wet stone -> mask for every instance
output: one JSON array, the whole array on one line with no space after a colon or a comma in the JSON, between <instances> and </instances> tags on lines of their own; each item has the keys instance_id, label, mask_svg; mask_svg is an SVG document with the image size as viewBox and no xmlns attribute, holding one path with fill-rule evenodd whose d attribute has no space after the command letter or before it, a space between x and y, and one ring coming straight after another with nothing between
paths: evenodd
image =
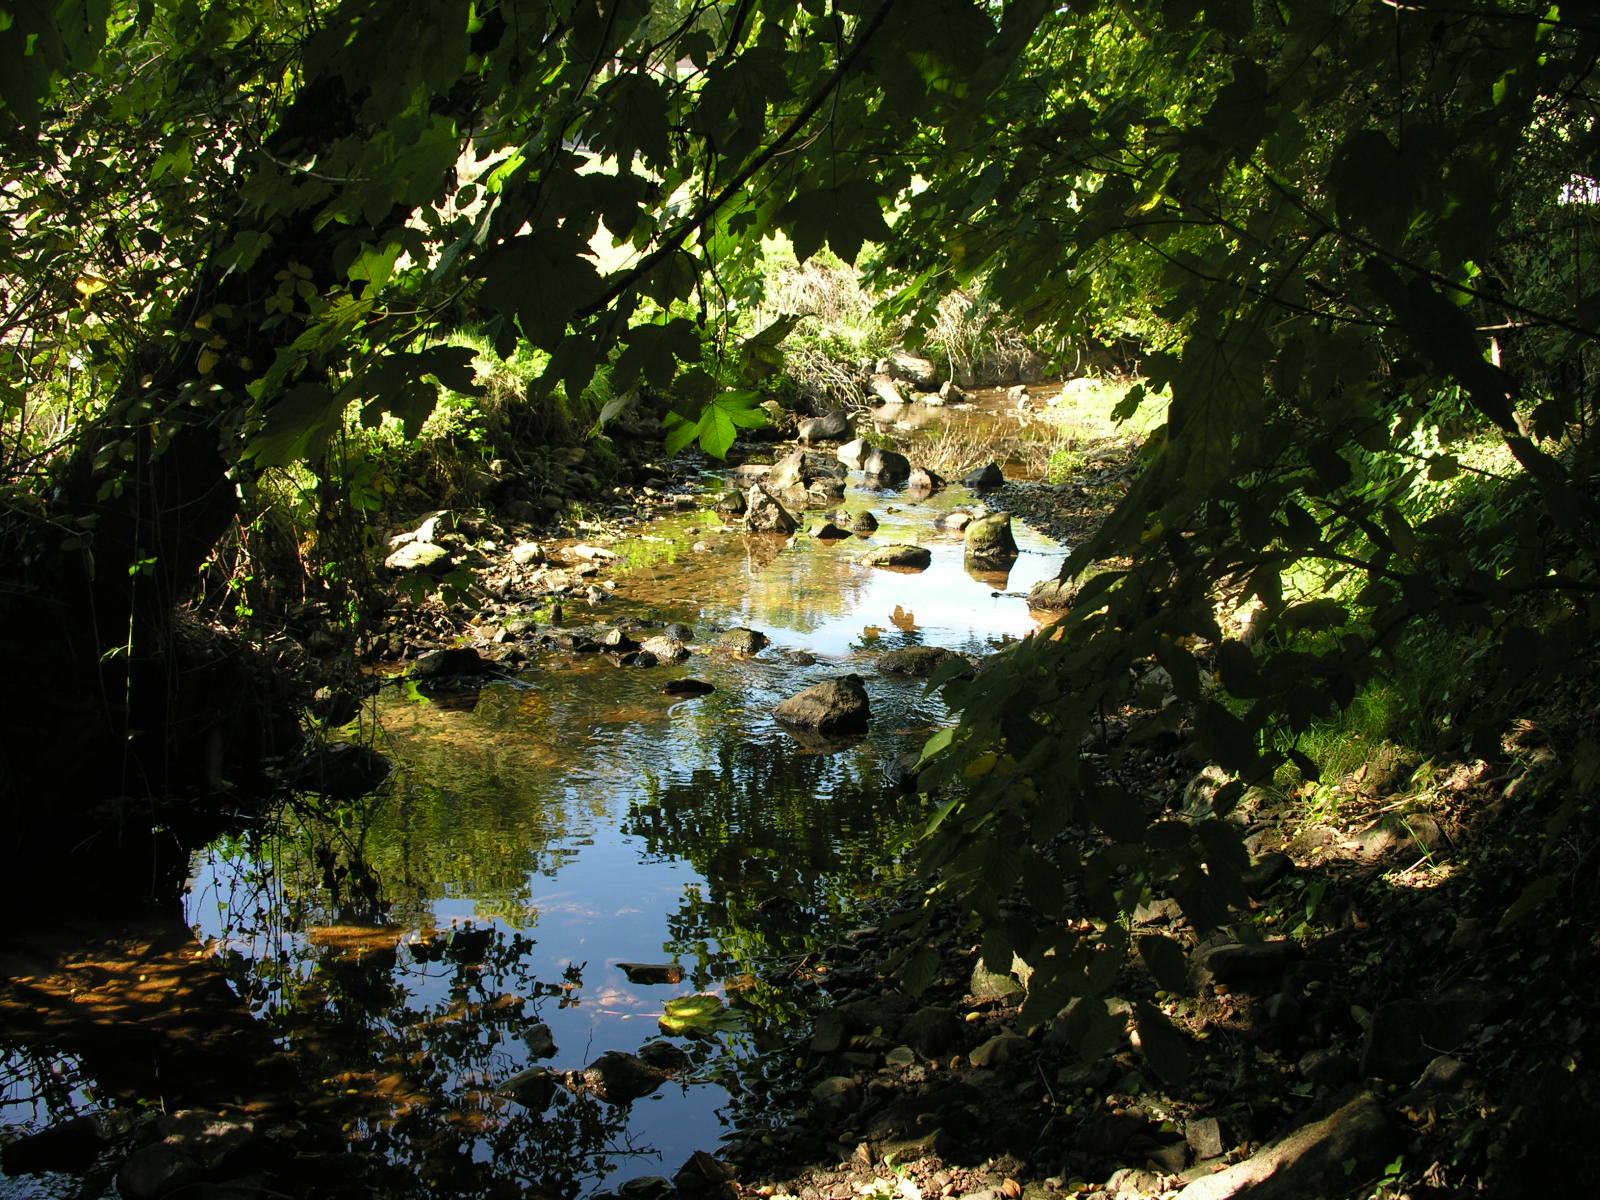
<instances>
[{"instance_id":1,"label":"wet stone","mask_svg":"<svg viewBox=\"0 0 1600 1200\"><path fill-rule=\"evenodd\" d=\"M672 1183L664 1177L657 1175L636 1177L621 1184L618 1189L618 1194L628 1200L655 1200L672 1192Z\"/></svg>"},{"instance_id":2,"label":"wet stone","mask_svg":"<svg viewBox=\"0 0 1600 1200\"><path fill-rule=\"evenodd\" d=\"M168 1143L179 1147L199 1162L213 1168L230 1160L236 1161L240 1153L262 1143L253 1122L231 1120L203 1110L185 1110L166 1116L158 1127Z\"/></svg>"},{"instance_id":3,"label":"wet stone","mask_svg":"<svg viewBox=\"0 0 1600 1200\"><path fill-rule=\"evenodd\" d=\"M441 649L427 653L417 658L408 671L411 678L420 680L454 676L479 674L493 669L493 665L481 657L477 650L468 647Z\"/></svg>"},{"instance_id":4,"label":"wet stone","mask_svg":"<svg viewBox=\"0 0 1600 1200\"><path fill-rule=\"evenodd\" d=\"M909 458L897 452L874 447L867 452L862 461L862 470L868 477L868 483L882 487L891 487L906 481L912 472Z\"/></svg>"},{"instance_id":5,"label":"wet stone","mask_svg":"<svg viewBox=\"0 0 1600 1200\"><path fill-rule=\"evenodd\" d=\"M654 1092L666 1079L665 1073L635 1055L609 1050L584 1069L582 1076L585 1086L604 1101L616 1105L623 1105Z\"/></svg>"},{"instance_id":6,"label":"wet stone","mask_svg":"<svg viewBox=\"0 0 1600 1200\"><path fill-rule=\"evenodd\" d=\"M699 696L709 694L715 691L714 685L699 679L686 678L667 682L659 689L662 694L677 696Z\"/></svg>"},{"instance_id":7,"label":"wet stone","mask_svg":"<svg viewBox=\"0 0 1600 1200\"><path fill-rule=\"evenodd\" d=\"M640 643L640 649L651 654L660 662L679 662L690 657L690 652L682 640L664 634L645 638Z\"/></svg>"},{"instance_id":8,"label":"wet stone","mask_svg":"<svg viewBox=\"0 0 1600 1200\"><path fill-rule=\"evenodd\" d=\"M769 644L770 640L765 633L743 627L738 627L725 631L718 639L717 644L720 648L742 655L754 655Z\"/></svg>"},{"instance_id":9,"label":"wet stone","mask_svg":"<svg viewBox=\"0 0 1600 1200\"><path fill-rule=\"evenodd\" d=\"M178 1189L195 1178L197 1170L194 1160L178 1147L162 1142L144 1147L125 1160L117 1171L117 1183L122 1196L129 1200L154 1200Z\"/></svg>"},{"instance_id":10,"label":"wet stone","mask_svg":"<svg viewBox=\"0 0 1600 1200\"><path fill-rule=\"evenodd\" d=\"M557 1053L557 1047L551 1027L547 1023L538 1022L522 1032L522 1039L532 1057L537 1058L551 1057Z\"/></svg>"},{"instance_id":11,"label":"wet stone","mask_svg":"<svg viewBox=\"0 0 1600 1200\"><path fill-rule=\"evenodd\" d=\"M1403 999L1383 1004L1374 1011L1368 1026L1361 1059L1362 1076L1398 1080L1412 1077L1440 1052L1452 1050L1461 1045L1471 1029L1489 1016L1494 1006L1492 999L1480 993L1465 990L1427 1001Z\"/></svg>"},{"instance_id":12,"label":"wet stone","mask_svg":"<svg viewBox=\"0 0 1600 1200\"><path fill-rule=\"evenodd\" d=\"M900 544L895 544L876 548L863 555L861 561L870 566L909 570L924 570L931 564L932 556L931 551L925 547Z\"/></svg>"},{"instance_id":13,"label":"wet stone","mask_svg":"<svg viewBox=\"0 0 1600 1200\"><path fill-rule=\"evenodd\" d=\"M917 1061L916 1051L909 1046L898 1046L885 1053L884 1060L886 1066L897 1069L910 1067L915 1065Z\"/></svg>"},{"instance_id":14,"label":"wet stone","mask_svg":"<svg viewBox=\"0 0 1600 1200\"><path fill-rule=\"evenodd\" d=\"M1163 1174L1174 1174L1181 1171L1188 1165L1189 1155L1189 1147L1185 1141L1172 1141L1153 1147L1146 1152L1147 1166Z\"/></svg>"},{"instance_id":15,"label":"wet stone","mask_svg":"<svg viewBox=\"0 0 1600 1200\"><path fill-rule=\"evenodd\" d=\"M985 565L1003 565L1011 563L1018 557L1019 551L1011 526L1010 513L996 513L973 520L964 529L964 555L968 564Z\"/></svg>"},{"instance_id":16,"label":"wet stone","mask_svg":"<svg viewBox=\"0 0 1600 1200\"><path fill-rule=\"evenodd\" d=\"M1009 972L1003 973L989 970L980 959L974 966L968 990L974 999L981 1002L1001 999L1018 994L1023 990L1022 985Z\"/></svg>"},{"instance_id":17,"label":"wet stone","mask_svg":"<svg viewBox=\"0 0 1600 1200\"><path fill-rule=\"evenodd\" d=\"M774 716L784 723L824 733L864 732L870 720L870 703L862 681L858 675L851 674L815 685L782 702L772 710Z\"/></svg>"},{"instance_id":18,"label":"wet stone","mask_svg":"<svg viewBox=\"0 0 1600 1200\"><path fill-rule=\"evenodd\" d=\"M1294 860L1287 854L1281 851L1271 851L1253 859L1249 868L1241 875L1241 882L1250 896L1258 899L1274 885L1295 870Z\"/></svg>"},{"instance_id":19,"label":"wet stone","mask_svg":"<svg viewBox=\"0 0 1600 1200\"><path fill-rule=\"evenodd\" d=\"M1133 1112L1108 1114L1091 1120L1081 1128L1078 1138L1078 1145L1090 1154L1105 1156L1113 1155L1122 1150L1134 1136L1144 1131L1150 1123L1143 1113Z\"/></svg>"},{"instance_id":20,"label":"wet stone","mask_svg":"<svg viewBox=\"0 0 1600 1200\"><path fill-rule=\"evenodd\" d=\"M848 1023L843 1015L836 1011L825 1011L818 1016L814 1022L810 1046L812 1053L819 1055L834 1054L844 1047L848 1033Z\"/></svg>"},{"instance_id":21,"label":"wet stone","mask_svg":"<svg viewBox=\"0 0 1600 1200\"><path fill-rule=\"evenodd\" d=\"M638 1054L641 1059L652 1066L668 1072L676 1072L688 1069L691 1065L690 1055L679 1046L669 1041L658 1040L647 1043L639 1049Z\"/></svg>"},{"instance_id":22,"label":"wet stone","mask_svg":"<svg viewBox=\"0 0 1600 1200\"><path fill-rule=\"evenodd\" d=\"M537 1112L545 1110L553 1100L557 1086L557 1079L549 1069L544 1067L532 1067L509 1077L500 1084L497 1090L502 1095L507 1096L531 1111Z\"/></svg>"},{"instance_id":23,"label":"wet stone","mask_svg":"<svg viewBox=\"0 0 1600 1200\"><path fill-rule=\"evenodd\" d=\"M1004 475L998 464L992 462L969 473L963 480L965 486L976 489L986 489L997 488L1005 482Z\"/></svg>"},{"instance_id":24,"label":"wet stone","mask_svg":"<svg viewBox=\"0 0 1600 1200\"><path fill-rule=\"evenodd\" d=\"M0 1165L7 1175L29 1174L48 1171L81 1174L89 1170L101 1151L109 1145L98 1117L92 1114L85 1114L24 1136L0 1148Z\"/></svg>"},{"instance_id":25,"label":"wet stone","mask_svg":"<svg viewBox=\"0 0 1600 1200\"><path fill-rule=\"evenodd\" d=\"M1357 1064L1350 1056L1330 1047L1321 1047L1307 1052L1297 1061L1297 1069L1301 1076L1313 1083L1337 1087L1353 1081L1357 1075Z\"/></svg>"},{"instance_id":26,"label":"wet stone","mask_svg":"<svg viewBox=\"0 0 1600 1200\"><path fill-rule=\"evenodd\" d=\"M948 659L956 656L953 652L940 647L924 646L914 646L896 649L880 654L876 660L876 665L880 673L906 675L921 678L929 676Z\"/></svg>"}]
</instances>

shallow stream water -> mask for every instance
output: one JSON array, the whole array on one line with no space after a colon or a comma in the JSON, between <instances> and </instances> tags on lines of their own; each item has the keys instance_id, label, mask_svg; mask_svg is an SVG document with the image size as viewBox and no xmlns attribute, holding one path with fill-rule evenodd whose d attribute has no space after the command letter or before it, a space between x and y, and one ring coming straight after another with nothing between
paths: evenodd
<instances>
[{"instance_id":1,"label":"shallow stream water","mask_svg":"<svg viewBox=\"0 0 1600 1200\"><path fill-rule=\"evenodd\" d=\"M314 1078L346 1133L401 1162L432 1195L483 1195L500 1183L578 1195L640 1175L672 1175L696 1149L717 1152L735 1094L758 1089L773 1035L801 1020L818 950L859 920L858 905L898 871L898 848L924 817L918 800L885 784L889 764L918 746L948 715L921 682L878 674L876 655L899 646L934 645L981 655L1036 628L1022 597L1060 567L1061 548L1018 525L1021 555L1007 577L967 573L959 534L937 533L934 518L973 499L959 487L922 499L862 489L856 475L845 505L873 512L881 524L871 539L750 538L700 511L648 525L613 547L623 560L613 597L593 609L569 602L566 624L684 622L697 632L689 662L636 670L599 656L540 650L515 677L460 696L427 699L400 685L383 688L363 727L400 770L372 802L338 809L306 802L265 835L226 839L196 855L184 917L251 1010ZM606 1051L634 1052L660 1038L669 1002L696 995L717 996L715 1019L691 1035L668 1038L688 1055L671 1083L625 1107L559 1088L511 1099L507 1082L531 1067L578 1072ZM827 743L789 733L769 715L774 704L813 683L853 671L865 679L873 710L868 736ZM915 574L866 567L857 560L871 545L915 541L933 550L932 566ZM765 632L771 645L747 659L709 649L717 631L737 625ZM633 984L618 963L674 965L677 983ZM661 694L664 682L689 675L714 685L712 694L688 699ZM15 1093L0 1120L37 1121Z\"/></svg>"}]
</instances>

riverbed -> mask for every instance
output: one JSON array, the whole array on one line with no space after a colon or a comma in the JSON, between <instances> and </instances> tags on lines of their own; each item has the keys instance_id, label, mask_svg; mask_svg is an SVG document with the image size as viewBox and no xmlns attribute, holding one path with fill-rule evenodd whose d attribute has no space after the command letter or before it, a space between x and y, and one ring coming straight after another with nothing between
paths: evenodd
<instances>
[{"instance_id":1,"label":"riverbed","mask_svg":"<svg viewBox=\"0 0 1600 1200\"><path fill-rule=\"evenodd\" d=\"M822 947L847 934L866 901L903 872L902 849L926 816L921 799L892 785L896 766L949 717L923 681L880 673L875 661L889 649L935 645L979 658L1037 629L1024 601L1030 585L1058 571L1062 548L1019 524L1019 556L1008 574L968 572L959 532L939 532L937 518L978 498L957 486L920 498L868 487L854 475L843 506L875 515L875 533L841 539L753 537L702 507L644 525L613 544L616 589L596 604L569 603L564 624L579 631L688 625L692 655L685 663L644 668L535 643L513 676L453 694L426 696L400 682L382 688L347 736L369 742L396 762L397 774L371 799L349 806L302 798L269 828L225 839L196 854L183 912L198 946L319 1092L319 1102L353 1142L399 1164L431 1195L487 1195L495 1188L534 1185L548 1194L583 1195L641 1176L671 1175L697 1151L717 1152L736 1096L759 1089L770 1051L803 1022ZM772 719L772 706L815 682L853 672L865 679L873 713L868 735L829 741L792 732ZM609 1103L571 1083L606 1051L637 1054L653 1042L670 1078L630 1104ZM871 547L907 541L930 549L931 566L912 573L865 566L859 559ZM42 1124L52 1107L19 1076L1 1116L9 1124ZM769 644L749 657L716 648L721 630L760 630ZM94 1107L95 1081L74 1079L58 1103ZM715 690L692 698L663 694L663 684L692 676ZM694 997L713 997L689 1026L661 1025ZM651 965L666 982L634 982L621 963Z\"/></svg>"}]
</instances>

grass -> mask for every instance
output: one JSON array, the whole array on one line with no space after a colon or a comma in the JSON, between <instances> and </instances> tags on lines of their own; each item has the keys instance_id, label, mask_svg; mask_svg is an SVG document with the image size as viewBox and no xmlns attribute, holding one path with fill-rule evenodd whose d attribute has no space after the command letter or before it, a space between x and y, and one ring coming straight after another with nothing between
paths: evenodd
<instances>
[{"instance_id":1,"label":"grass","mask_svg":"<svg viewBox=\"0 0 1600 1200\"><path fill-rule=\"evenodd\" d=\"M1036 415L1036 420L1074 427L1086 441L1113 438L1141 441L1165 422L1169 395L1163 392L1145 392L1143 381L1120 377L1080 377L1065 384L1060 395ZM1125 420L1118 421L1112 414L1134 388L1139 388L1143 397L1134 413Z\"/></svg>"}]
</instances>

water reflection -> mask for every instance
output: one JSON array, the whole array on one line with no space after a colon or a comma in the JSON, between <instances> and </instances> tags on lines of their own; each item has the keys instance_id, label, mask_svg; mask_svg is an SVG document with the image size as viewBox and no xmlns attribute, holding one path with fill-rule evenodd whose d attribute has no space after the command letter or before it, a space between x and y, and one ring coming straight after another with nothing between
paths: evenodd
<instances>
[{"instance_id":1,"label":"water reflection","mask_svg":"<svg viewBox=\"0 0 1600 1200\"><path fill-rule=\"evenodd\" d=\"M688 663L642 670L552 648L536 652L526 671L469 695L429 700L398 686L383 689L366 730L400 768L377 797L339 809L298 802L269 830L221 841L196 859L186 918L256 1024L273 1033L315 1085L313 1103L357 1140L401 1165L416 1194L478 1196L518 1188L571 1196L635 1175L673 1173L695 1150L716 1150L729 1087L755 1075L770 1033L797 1018L812 956L898 866L898 848L924 818L919 800L883 786L887 766L946 718L919 681L878 675L871 662L882 650L930 644L979 654L1034 629L1018 593L1059 566L1059 549L1019 528L1021 555L1008 576L968 575L958 534L938 533L933 520L970 497L956 488L916 500L897 493L853 491L849 511L872 510L881 524L871 538L752 540L697 513L665 521L619 552L639 565L621 578L616 599L567 619L682 621L701 633ZM668 1000L700 994L722 997L746 1019L706 1039L675 1039L689 1058L654 1094L619 1107L568 1084L604 1051L638 1052L657 1038ZM772 706L805 687L849 670L865 676L874 714L869 737L806 746L770 718ZM929 569L908 575L864 566L858 558L870 545L915 541L934 551ZM746 660L712 648L714 630L736 626L765 631L773 645ZM680 963L681 983L635 984L618 963ZM694 676L716 689L694 699L661 694L664 682Z\"/></svg>"}]
</instances>

